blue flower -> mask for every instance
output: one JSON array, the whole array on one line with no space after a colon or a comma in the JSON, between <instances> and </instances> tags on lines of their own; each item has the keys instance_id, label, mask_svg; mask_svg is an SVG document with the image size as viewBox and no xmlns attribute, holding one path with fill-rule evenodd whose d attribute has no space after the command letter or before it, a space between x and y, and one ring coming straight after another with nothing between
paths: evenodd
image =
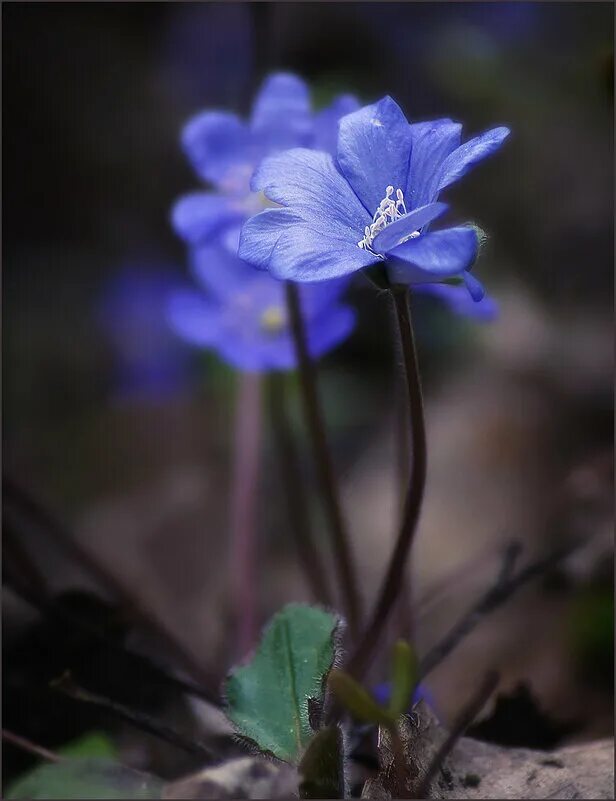
<instances>
[{"instance_id":1,"label":"blue flower","mask_svg":"<svg viewBox=\"0 0 616 801\"><path fill-rule=\"evenodd\" d=\"M144 258L140 261L126 262L105 281L98 299L95 312L97 321L114 354L114 396L118 399L158 399L171 396L179 391L188 383L189 365L185 354L176 339L164 324L164 309L169 293L178 287L173 269L155 260Z\"/></svg>"},{"instance_id":2,"label":"blue flower","mask_svg":"<svg viewBox=\"0 0 616 801\"><path fill-rule=\"evenodd\" d=\"M238 255L278 278L313 282L338 278L375 265L385 266L390 282L403 284L430 283L461 276L474 299L482 297L484 288L468 273L477 256L478 238L473 226L461 226L430 232L427 226L448 209L438 198L440 193L464 175L473 165L498 149L509 132L506 127L495 128L460 145L461 125L446 119L409 125L399 106L388 96L377 102L345 116L340 120L336 159L328 153L297 148L265 158L253 176L252 187L283 208L269 208L247 221L242 230Z\"/></svg>"},{"instance_id":3,"label":"blue flower","mask_svg":"<svg viewBox=\"0 0 616 801\"><path fill-rule=\"evenodd\" d=\"M445 305L452 312L457 315L474 319L481 322L490 322L497 318L499 313L499 305L492 297L485 295L478 301L474 301L465 288L461 285L439 284L419 284L415 289L416 293L433 297Z\"/></svg>"},{"instance_id":4,"label":"blue flower","mask_svg":"<svg viewBox=\"0 0 616 801\"><path fill-rule=\"evenodd\" d=\"M287 318L284 284L247 264L220 244L195 249L191 266L203 291L187 288L171 292L167 306L167 319L173 330L186 341L197 346L214 350L222 360L238 370L256 372L293 369L296 365L294 344ZM348 336L353 328L355 319L352 309L340 303L340 296L348 284L347 278L330 282L300 286L300 299L306 328L309 351L314 358L322 356Z\"/></svg>"},{"instance_id":5,"label":"blue flower","mask_svg":"<svg viewBox=\"0 0 616 801\"><path fill-rule=\"evenodd\" d=\"M410 713L415 705L423 700L435 713L435 703L432 694L425 685L421 683L415 688L408 711ZM372 694L375 700L383 707L387 706L391 697L391 685L388 681L375 686L372 690Z\"/></svg>"},{"instance_id":6,"label":"blue flower","mask_svg":"<svg viewBox=\"0 0 616 801\"><path fill-rule=\"evenodd\" d=\"M250 180L255 168L265 155L297 147L313 147L328 151L335 149L338 119L357 109L359 105L354 97L347 95L338 96L331 106L316 114L312 113L308 87L301 79L289 74L276 74L268 77L256 98L248 124L234 114L221 111L209 111L199 114L189 121L182 133L183 147L193 167L200 178L214 186L216 192L196 192L182 197L172 210L172 222L177 233L192 246L202 244L213 237L231 229L231 242L245 219L270 205L264 197L251 192Z\"/></svg>"}]
</instances>

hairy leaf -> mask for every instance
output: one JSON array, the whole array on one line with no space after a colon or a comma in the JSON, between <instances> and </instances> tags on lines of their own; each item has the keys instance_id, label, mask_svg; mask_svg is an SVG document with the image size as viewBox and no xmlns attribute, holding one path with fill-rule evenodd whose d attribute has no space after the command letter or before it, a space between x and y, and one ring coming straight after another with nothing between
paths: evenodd
<instances>
[{"instance_id":1,"label":"hairy leaf","mask_svg":"<svg viewBox=\"0 0 616 801\"><path fill-rule=\"evenodd\" d=\"M309 699L323 700L325 681L334 661L335 653L335 636L339 621L335 616L317 608L296 604L289 604L270 621L255 654L249 663L232 671L226 682L227 714L240 733L256 742L259 747L286 761L297 762L313 734L309 718Z\"/></svg>"}]
</instances>

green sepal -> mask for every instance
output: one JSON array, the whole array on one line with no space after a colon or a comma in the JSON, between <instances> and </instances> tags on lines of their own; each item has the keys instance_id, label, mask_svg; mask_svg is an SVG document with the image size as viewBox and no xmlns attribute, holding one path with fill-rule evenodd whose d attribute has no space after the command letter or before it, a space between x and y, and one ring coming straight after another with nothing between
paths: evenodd
<instances>
[{"instance_id":1,"label":"green sepal","mask_svg":"<svg viewBox=\"0 0 616 801\"><path fill-rule=\"evenodd\" d=\"M386 709L382 708L377 702L357 681L344 671L336 669L331 671L328 680L328 685L335 697L357 720L386 726L390 726L394 721Z\"/></svg>"},{"instance_id":2,"label":"green sepal","mask_svg":"<svg viewBox=\"0 0 616 801\"><path fill-rule=\"evenodd\" d=\"M392 652L391 693L388 709L389 714L395 719L408 710L418 681L418 662L416 653L409 643L403 640L398 640L393 647Z\"/></svg>"}]
</instances>

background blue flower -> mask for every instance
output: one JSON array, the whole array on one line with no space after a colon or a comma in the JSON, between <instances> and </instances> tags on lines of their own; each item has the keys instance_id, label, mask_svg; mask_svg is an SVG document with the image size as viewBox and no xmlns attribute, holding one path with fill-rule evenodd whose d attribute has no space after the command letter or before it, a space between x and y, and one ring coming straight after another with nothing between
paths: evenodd
<instances>
[{"instance_id":1,"label":"background blue flower","mask_svg":"<svg viewBox=\"0 0 616 801\"><path fill-rule=\"evenodd\" d=\"M470 225L429 232L428 225L447 211L447 205L436 201L440 193L464 175L473 165L498 149L510 131L500 126L460 145L461 125L446 119L409 125L400 107L388 96L378 102L349 114L340 121L336 160L328 154L299 148L265 158L254 175L252 187L284 208L268 209L248 221L242 230L239 255L278 277L299 281L321 281L350 274L363 268L386 262L389 278L393 283L427 283L461 275L474 299L482 298L483 288L469 273L478 251L478 236Z\"/></svg>"},{"instance_id":2,"label":"background blue flower","mask_svg":"<svg viewBox=\"0 0 616 801\"><path fill-rule=\"evenodd\" d=\"M195 192L181 198L173 208L172 219L175 230L190 246L206 243L211 237L225 232L237 228L248 217L269 205L265 198L250 191L250 180L254 170L265 155L296 147L311 147L334 151L336 143L337 125L339 117L358 108L358 101L351 95L339 95L329 107L317 113L312 112L308 86L294 74L278 73L267 78L255 100L250 120L246 123L235 114L224 111L207 111L199 114L189 121L182 132L182 145L197 175L215 188L216 192Z\"/></svg>"},{"instance_id":3,"label":"background blue flower","mask_svg":"<svg viewBox=\"0 0 616 801\"><path fill-rule=\"evenodd\" d=\"M283 283L255 269L219 244L198 249L193 252L192 267L203 291L186 288L171 292L167 306L167 319L173 330L186 341L194 345L214 350L223 360L236 369L247 371L289 370L297 366L293 339L288 323ZM329 282L300 286L300 297L306 328L309 351L314 358L320 357L347 337L353 329L355 318L353 310L338 301L348 282L345 278Z\"/></svg>"},{"instance_id":4,"label":"background blue flower","mask_svg":"<svg viewBox=\"0 0 616 801\"><path fill-rule=\"evenodd\" d=\"M410 713L416 704L423 700L432 710L436 714L435 702L432 694L425 685L420 683L414 691L413 696L408 711ZM376 701L382 706L387 706L391 697L391 686L390 682L384 682L372 688L371 692Z\"/></svg>"},{"instance_id":5,"label":"background blue flower","mask_svg":"<svg viewBox=\"0 0 616 801\"><path fill-rule=\"evenodd\" d=\"M168 294L179 286L174 268L151 261L142 260L125 263L105 282L96 303L97 319L105 338L113 352L113 397L117 400L158 400L173 396L188 384L189 372L188 362L177 340L162 322Z\"/></svg>"}]
</instances>

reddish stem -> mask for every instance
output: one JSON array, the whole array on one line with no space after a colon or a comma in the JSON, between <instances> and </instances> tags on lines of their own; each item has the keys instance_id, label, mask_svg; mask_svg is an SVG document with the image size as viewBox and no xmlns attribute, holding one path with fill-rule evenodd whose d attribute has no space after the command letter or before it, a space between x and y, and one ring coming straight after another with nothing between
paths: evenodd
<instances>
[{"instance_id":1,"label":"reddish stem","mask_svg":"<svg viewBox=\"0 0 616 801\"><path fill-rule=\"evenodd\" d=\"M239 375L239 381L235 417L235 435L233 487L231 498L231 585L236 631L236 657L241 659L254 647L257 631L257 603L256 580L257 544L256 540L258 475L261 437L261 380L259 374L246 372Z\"/></svg>"}]
</instances>

